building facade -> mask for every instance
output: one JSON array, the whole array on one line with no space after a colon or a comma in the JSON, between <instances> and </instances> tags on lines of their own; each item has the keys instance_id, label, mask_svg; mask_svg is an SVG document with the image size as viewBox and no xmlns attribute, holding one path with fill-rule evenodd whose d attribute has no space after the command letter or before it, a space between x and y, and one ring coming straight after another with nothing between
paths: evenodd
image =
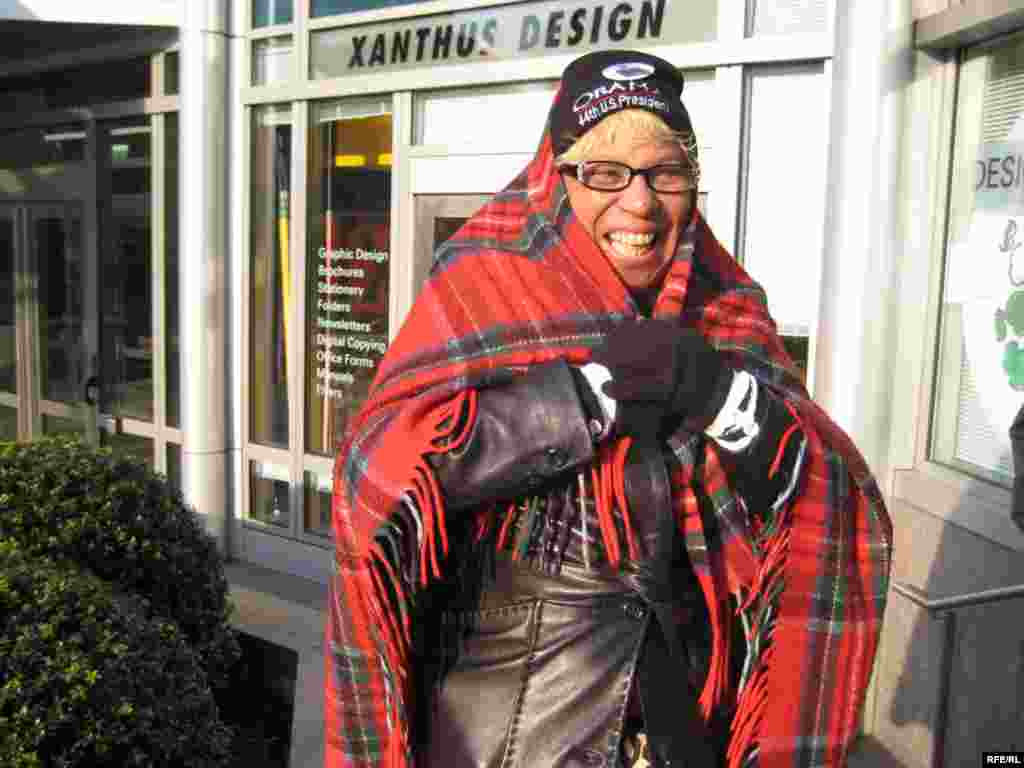
<instances>
[{"instance_id":1,"label":"building facade","mask_svg":"<svg viewBox=\"0 0 1024 768\"><path fill-rule=\"evenodd\" d=\"M180 488L232 560L285 579L324 584L331 560L329 505L333 451L426 274L434 247L527 163L538 141L558 74L576 55L600 48L638 48L668 59L682 70L702 163L700 205L719 238L766 288L773 315L813 394L856 439L881 482L897 527L894 582L864 728L877 755L910 766L969 764L984 749L1009 748L1021 718L1024 663L1020 633L1001 631L1022 603L1011 594L942 614L933 601L1022 583L1024 536L1010 518L1013 471L1008 429L1024 399L1024 300L1017 298L1024 271L1013 255L1024 240L1024 142L1015 123L1024 111L1024 1L608 0L501 2L494 0L165 0L147 3L2 0L0 9L0 226L0 440L71 430L143 458Z\"/></svg>"}]
</instances>

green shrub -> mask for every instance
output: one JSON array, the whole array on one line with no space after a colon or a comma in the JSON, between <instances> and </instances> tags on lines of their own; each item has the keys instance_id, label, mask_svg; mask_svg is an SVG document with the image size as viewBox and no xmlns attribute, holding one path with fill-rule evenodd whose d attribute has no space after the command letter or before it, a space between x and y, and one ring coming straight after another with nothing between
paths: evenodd
<instances>
[{"instance_id":1,"label":"green shrub","mask_svg":"<svg viewBox=\"0 0 1024 768\"><path fill-rule=\"evenodd\" d=\"M71 564L24 553L17 542L0 539L0 764L6 768L56 768L145 766L149 768L223 768L230 764L231 731L221 720L203 667L176 623L151 615L136 597L118 594L111 585Z\"/></svg>"},{"instance_id":2,"label":"green shrub","mask_svg":"<svg viewBox=\"0 0 1024 768\"><path fill-rule=\"evenodd\" d=\"M108 451L85 446L73 438L57 437L21 444L0 444L0 537L15 539L28 555L73 561L111 584L117 593L137 593L153 616L168 618L178 625L200 658L215 689L226 683L228 671L239 657L239 646L229 623L230 610L223 561L213 541L177 493L164 480L139 462L112 457Z\"/></svg>"}]
</instances>

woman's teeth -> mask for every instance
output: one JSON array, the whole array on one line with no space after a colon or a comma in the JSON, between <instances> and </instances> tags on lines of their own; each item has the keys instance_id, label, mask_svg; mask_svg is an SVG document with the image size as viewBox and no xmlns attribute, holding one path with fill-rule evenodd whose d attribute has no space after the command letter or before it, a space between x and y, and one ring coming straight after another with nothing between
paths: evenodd
<instances>
[{"instance_id":1,"label":"woman's teeth","mask_svg":"<svg viewBox=\"0 0 1024 768\"><path fill-rule=\"evenodd\" d=\"M614 249L621 254L628 257L638 255L650 247L656 236L652 233L613 232L609 234L609 239Z\"/></svg>"},{"instance_id":2,"label":"woman's teeth","mask_svg":"<svg viewBox=\"0 0 1024 768\"><path fill-rule=\"evenodd\" d=\"M641 246L648 245L653 241L655 237L653 233L612 232L609 236L613 241L619 242L635 246Z\"/></svg>"}]
</instances>

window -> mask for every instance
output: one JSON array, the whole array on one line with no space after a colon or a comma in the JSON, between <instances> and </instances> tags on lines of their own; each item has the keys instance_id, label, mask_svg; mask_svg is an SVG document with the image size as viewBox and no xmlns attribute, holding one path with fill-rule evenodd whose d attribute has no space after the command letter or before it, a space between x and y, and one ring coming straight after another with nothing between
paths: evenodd
<instances>
[{"instance_id":1,"label":"window","mask_svg":"<svg viewBox=\"0 0 1024 768\"><path fill-rule=\"evenodd\" d=\"M164 87L165 95L178 95L180 91L180 55L178 51L170 51L165 55L164 62Z\"/></svg>"},{"instance_id":2,"label":"window","mask_svg":"<svg viewBox=\"0 0 1024 768\"><path fill-rule=\"evenodd\" d=\"M331 475L307 471L304 474L304 513L305 519L304 526L307 533L323 537L331 537L331 513L332 479Z\"/></svg>"},{"instance_id":3,"label":"window","mask_svg":"<svg viewBox=\"0 0 1024 768\"><path fill-rule=\"evenodd\" d=\"M289 348L288 326L293 314L289 244L291 141L291 107L272 105L253 109L252 134L251 211L250 362L250 441L287 448L289 440L288 373L294 363L294 352Z\"/></svg>"},{"instance_id":4,"label":"window","mask_svg":"<svg viewBox=\"0 0 1024 768\"><path fill-rule=\"evenodd\" d=\"M170 486L179 492L182 488L182 450L179 444L167 442L166 447L166 475Z\"/></svg>"},{"instance_id":5,"label":"window","mask_svg":"<svg viewBox=\"0 0 1024 768\"><path fill-rule=\"evenodd\" d=\"M180 398L177 366L177 119L173 103L148 104L142 99L172 91L177 53L162 52L130 59L108 60L2 80L0 101L22 102L23 110L0 110L14 126L23 112L35 112L31 120L4 135L0 147L0 315L0 435L30 439L45 433L75 432L106 443L115 453L136 456L163 470L167 426L177 427ZM82 117L85 123L67 123L70 108L118 102ZM165 65L164 91L153 94L151 73Z\"/></svg>"},{"instance_id":6,"label":"window","mask_svg":"<svg viewBox=\"0 0 1024 768\"><path fill-rule=\"evenodd\" d=\"M250 461L251 493L249 515L251 521L279 528L286 531L290 528L290 483L287 467L264 462Z\"/></svg>"},{"instance_id":7,"label":"window","mask_svg":"<svg viewBox=\"0 0 1024 768\"><path fill-rule=\"evenodd\" d=\"M108 151L106 182L110 192L110 205L102 227L101 300L101 411L118 416L153 422L154 415L152 234L151 230L152 150L150 118L140 117L105 125L105 145Z\"/></svg>"},{"instance_id":8,"label":"window","mask_svg":"<svg viewBox=\"0 0 1024 768\"><path fill-rule=\"evenodd\" d=\"M831 3L827 0L748 0L747 15L747 36L807 34L822 33L827 29Z\"/></svg>"},{"instance_id":9,"label":"window","mask_svg":"<svg viewBox=\"0 0 1024 768\"><path fill-rule=\"evenodd\" d=\"M389 328L392 117L389 98L332 102L312 106L309 137L308 241L306 271L306 448L309 452L332 455L351 418L359 411L388 342Z\"/></svg>"},{"instance_id":10,"label":"window","mask_svg":"<svg viewBox=\"0 0 1024 768\"><path fill-rule=\"evenodd\" d=\"M294 69L293 43L291 35L285 35L259 39L253 42L252 55L252 85L257 86L273 84L287 81L292 78Z\"/></svg>"},{"instance_id":11,"label":"window","mask_svg":"<svg viewBox=\"0 0 1024 768\"><path fill-rule=\"evenodd\" d=\"M0 206L0 440L14 440L17 436L17 372L16 329L14 244L15 236L15 212L13 208Z\"/></svg>"},{"instance_id":12,"label":"window","mask_svg":"<svg viewBox=\"0 0 1024 768\"><path fill-rule=\"evenodd\" d=\"M181 405L180 348L180 321L178 308L179 284L179 137L177 113L169 113L165 121L165 176L164 180L165 234L165 358L166 380L166 424L171 427L180 428Z\"/></svg>"},{"instance_id":13,"label":"window","mask_svg":"<svg viewBox=\"0 0 1024 768\"><path fill-rule=\"evenodd\" d=\"M253 0L252 9L252 28L259 28L271 25L288 24L293 21L293 0Z\"/></svg>"},{"instance_id":14,"label":"window","mask_svg":"<svg viewBox=\"0 0 1024 768\"><path fill-rule=\"evenodd\" d=\"M414 95L414 112L413 145L444 145L480 151L516 151L533 152L544 127L557 85L557 81L549 80L528 83L420 92ZM515 115L515 120L482 120L481 116L496 114Z\"/></svg>"},{"instance_id":15,"label":"window","mask_svg":"<svg viewBox=\"0 0 1024 768\"><path fill-rule=\"evenodd\" d=\"M390 7L413 4L422 0L310 0L310 14L312 18L359 11L374 10Z\"/></svg>"},{"instance_id":16,"label":"window","mask_svg":"<svg viewBox=\"0 0 1024 768\"><path fill-rule=\"evenodd\" d=\"M1024 401L1024 233L1024 77L1024 36L1018 35L964 51L960 73L951 184L930 439L930 456L934 461L1008 486L1013 476L1008 429Z\"/></svg>"},{"instance_id":17,"label":"window","mask_svg":"<svg viewBox=\"0 0 1024 768\"><path fill-rule=\"evenodd\" d=\"M806 370L810 335L816 323L819 266L821 261L825 190L826 149L828 129L827 83L821 63L752 67L747 75L748 119L748 145L741 220L740 255L745 268L767 293L770 311L798 365ZM779 222L791 218L794 209L799 210L801 227L779 227ZM793 114L801 114L801 120L793 120Z\"/></svg>"}]
</instances>

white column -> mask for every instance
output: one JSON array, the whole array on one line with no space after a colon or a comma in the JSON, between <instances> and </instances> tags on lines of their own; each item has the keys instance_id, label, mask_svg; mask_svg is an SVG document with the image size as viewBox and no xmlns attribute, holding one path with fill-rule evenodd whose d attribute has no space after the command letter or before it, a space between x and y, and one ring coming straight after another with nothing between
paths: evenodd
<instances>
[{"instance_id":1,"label":"white column","mask_svg":"<svg viewBox=\"0 0 1024 768\"><path fill-rule=\"evenodd\" d=\"M226 544L229 496L228 433L228 372L230 347L228 316L228 224L227 165L230 155L228 143L228 0L183 0L180 137L181 147L181 187L180 288L179 293L183 450L183 490L186 500L202 517L207 528L223 550Z\"/></svg>"},{"instance_id":2,"label":"white column","mask_svg":"<svg viewBox=\"0 0 1024 768\"><path fill-rule=\"evenodd\" d=\"M901 245L897 228L897 199L902 100L905 86L911 75L911 0L848 0L836 3L834 77L831 95L831 125L817 351L813 390L817 399L860 448L880 482L886 473L891 414L891 366L899 364L892 353L899 332L895 322L896 270Z\"/></svg>"}]
</instances>

